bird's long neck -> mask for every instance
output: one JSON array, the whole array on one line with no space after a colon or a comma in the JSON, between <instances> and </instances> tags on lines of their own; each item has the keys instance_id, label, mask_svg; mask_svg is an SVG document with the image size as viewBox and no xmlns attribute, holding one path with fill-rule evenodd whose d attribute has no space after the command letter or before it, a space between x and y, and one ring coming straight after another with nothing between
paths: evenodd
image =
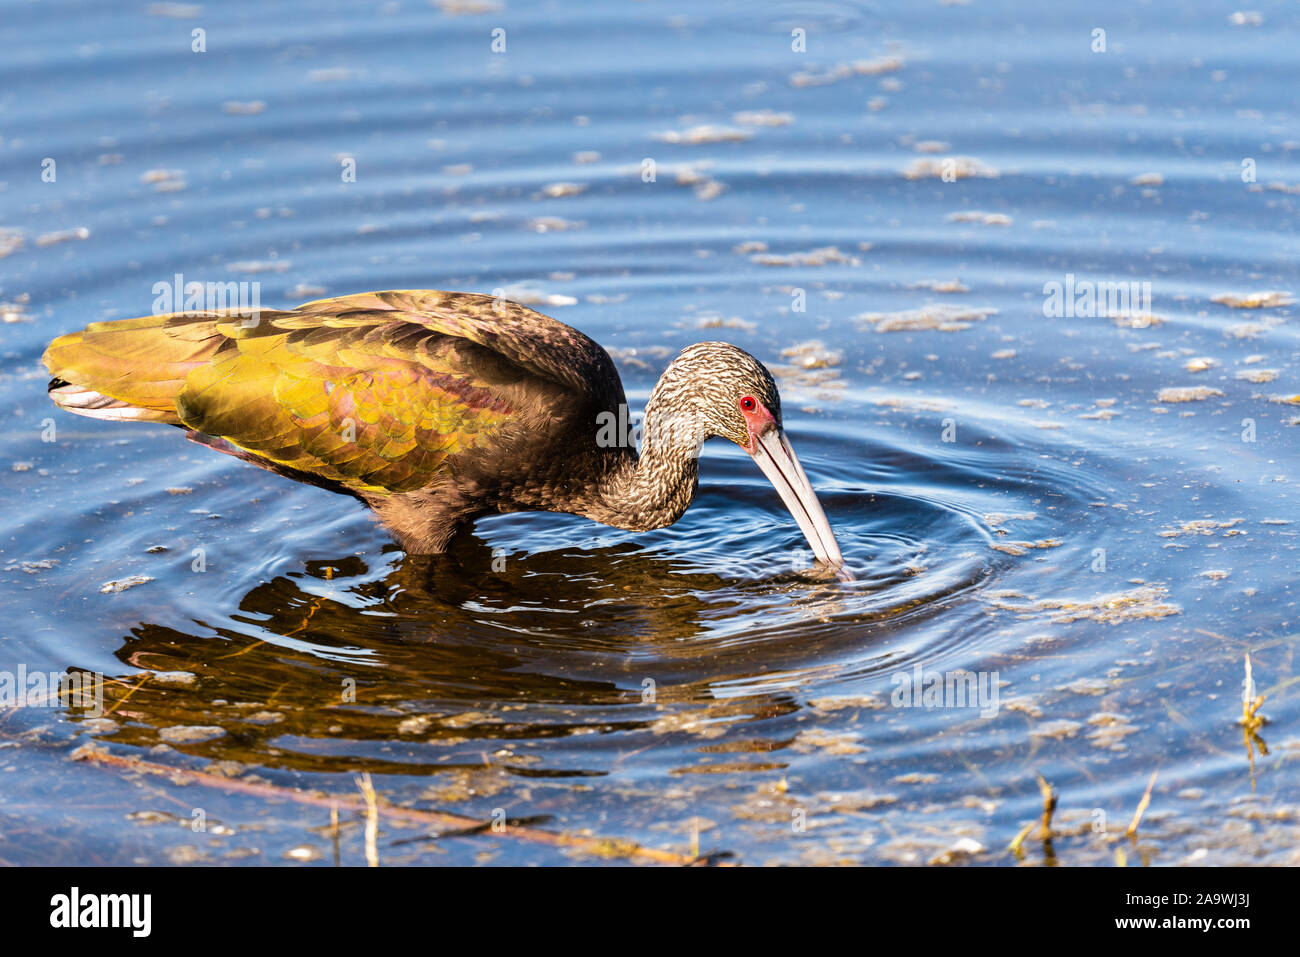
<instances>
[{"instance_id":1,"label":"bird's long neck","mask_svg":"<svg viewBox=\"0 0 1300 957\"><path fill-rule=\"evenodd\" d=\"M640 454L624 448L600 485L591 508L583 513L590 518L615 527L638 531L665 527L672 524L685 512L697 490L699 445L704 439L682 415L673 409L672 389L666 386L667 373L651 393L644 416Z\"/></svg>"}]
</instances>

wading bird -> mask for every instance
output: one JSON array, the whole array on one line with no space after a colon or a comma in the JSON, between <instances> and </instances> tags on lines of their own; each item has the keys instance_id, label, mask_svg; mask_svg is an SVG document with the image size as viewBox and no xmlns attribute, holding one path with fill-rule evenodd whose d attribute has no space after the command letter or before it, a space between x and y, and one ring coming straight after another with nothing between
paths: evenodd
<instances>
[{"instance_id":1,"label":"wading bird","mask_svg":"<svg viewBox=\"0 0 1300 957\"><path fill-rule=\"evenodd\" d=\"M639 454L631 441L610 439L610 419L626 422L626 398L617 370L605 350L581 332L535 311L491 296L427 290L364 293L244 316L223 311L179 313L97 323L53 341L42 358L52 377L48 393L60 408L96 419L164 423L186 429L190 439L279 474L356 497L371 508L409 554L440 554L458 531L484 515L533 509L572 513L621 529L641 531L669 526L683 514L698 490L698 449L710 436L723 436L746 450L775 487L822 564L842 570L842 553L807 477L783 432L778 390L767 368L743 350L720 341L691 344L669 365L648 398Z\"/></svg>"}]
</instances>

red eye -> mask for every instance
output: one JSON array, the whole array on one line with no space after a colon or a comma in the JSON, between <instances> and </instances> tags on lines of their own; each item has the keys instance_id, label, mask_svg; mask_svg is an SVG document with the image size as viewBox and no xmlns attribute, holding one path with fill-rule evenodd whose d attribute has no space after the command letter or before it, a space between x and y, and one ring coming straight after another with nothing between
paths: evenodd
<instances>
[{"instance_id":1,"label":"red eye","mask_svg":"<svg viewBox=\"0 0 1300 957\"><path fill-rule=\"evenodd\" d=\"M743 410L748 412L754 410L757 404L755 399L749 396L745 396L740 401L740 405Z\"/></svg>"}]
</instances>

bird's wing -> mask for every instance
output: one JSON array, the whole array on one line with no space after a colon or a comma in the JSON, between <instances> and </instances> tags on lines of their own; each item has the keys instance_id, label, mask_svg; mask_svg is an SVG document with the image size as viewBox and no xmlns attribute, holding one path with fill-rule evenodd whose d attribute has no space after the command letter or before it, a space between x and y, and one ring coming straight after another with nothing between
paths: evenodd
<instances>
[{"instance_id":1,"label":"bird's wing","mask_svg":"<svg viewBox=\"0 0 1300 957\"><path fill-rule=\"evenodd\" d=\"M386 311L395 317L438 332L473 342L544 378L565 385L576 392L603 398L612 387L621 399L622 390L614 364L602 347L577 329L509 300L485 295L434 290L396 290L352 295L306 303L292 311L308 322L328 316L343 322L356 312Z\"/></svg>"},{"instance_id":2,"label":"bird's wing","mask_svg":"<svg viewBox=\"0 0 1300 957\"><path fill-rule=\"evenodd\" d=\"M264 462L366 493L402 492L432 484L457 454L531 428L548 415L547 404L587 406L601 386L600 362L590 376L594 348L613 369L603 349L568 326L512 303L502 305L489 297L428 291L406 291L363 294L309 303L287 312L264 312L250 319L214 314L181 314L97 325L53 343L45 358L54 376L131 405L147 399L153 409L164 406L170 392L176 423L218 438Z\"/></svg>"}]
</instances>

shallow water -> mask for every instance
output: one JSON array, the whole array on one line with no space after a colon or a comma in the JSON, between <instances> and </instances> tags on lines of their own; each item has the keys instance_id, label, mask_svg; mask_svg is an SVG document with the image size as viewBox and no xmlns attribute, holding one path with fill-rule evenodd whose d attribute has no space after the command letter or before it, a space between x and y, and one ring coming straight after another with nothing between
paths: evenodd
<instances>
[{"instance_id":1,"label":"shallow water","mask_svg":"<svg viewBox=\"0 0 1300 957\"><path fill-rule=\"evenodd\" d=\"M0 711L0 860L10 863L334 862L327 809L70 760L92 737L108 753L250 781L356 797L355 773L368 770L383 801L729 859L747 863L1300 863L1296 570L1298 156L1297 11L1282 3L1257 3L1262 24L1213 4L836 3L565 6L512 3L487 13L407 1L358 9L327 3L163 5L109 11L51 2L7 6L0 88L0 424L4 510L0 523L0 672L77 669L107 675L108 723L66 706ZM847 584L808 574L800 532L748 457L717 439L705 449L699 500L674 528L637 536L567 516L532 514L486 519L443 560L408 560L352 501L286 481L185 442L175 429L87 422L52 410L38 358L50 338L96 320L146 314L176 272L197 281L258 281L264 306L389 287L500 290L586 331L614 354L634 405L685 343L723 337L767 361L781 381L787 427L858 580ZM509 830L418 842L418 827L385 818L377 847L382 863L549 863L592 859ZM1151 282L1152 303L1123 315L1045 316L1045 286L1074 282ZM902 706L906 679L968 671L997 693L985 706ZM1041 808L1037 771L1060 793L1056 839L1007 847ZM1253 751L1238 722L1247 652L1268 720ZM338 859L364 863L359 815L345 806ZM1157 771L1136 842L1122 836ZM492 28L505 28L506 52L491 53Z\"/></svg>"}]
</instances>

